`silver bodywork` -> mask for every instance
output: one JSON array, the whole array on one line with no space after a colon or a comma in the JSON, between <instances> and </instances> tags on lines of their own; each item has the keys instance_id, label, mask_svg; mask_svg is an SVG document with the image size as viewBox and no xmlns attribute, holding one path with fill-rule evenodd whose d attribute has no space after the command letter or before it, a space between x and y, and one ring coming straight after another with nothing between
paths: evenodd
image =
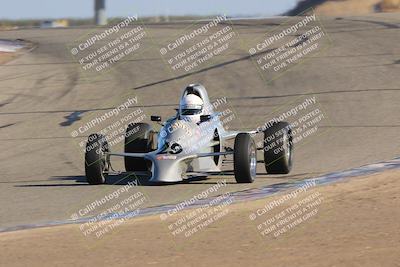
<instances>
[{"instance_id":1,"label":"silver bodywork","mask_svg":"<svg viewBox=\"0 0 400 267\"><path fill-rule=\"evenodd\" d=\"M223 126L219 117L219 114L215 112L212 104L209 99L206 89L201 84L191 84L183 92L182 97L189 93L194 93L201 97L204 103L204 114L211 116L210 120L198 124L181 119L179 110L175 116L167 120L158 134L158 145L156 150L148 153L109 153L110 156L116 156L144 158L152 162L150 182L178 182L188 178L188 173L196 172L200 173L221 171L222 156L234 153L231 151L224 151L224 145L226 140L234 138L240 132L232 131L226 131Z\"/></svg>"}]
</instances>

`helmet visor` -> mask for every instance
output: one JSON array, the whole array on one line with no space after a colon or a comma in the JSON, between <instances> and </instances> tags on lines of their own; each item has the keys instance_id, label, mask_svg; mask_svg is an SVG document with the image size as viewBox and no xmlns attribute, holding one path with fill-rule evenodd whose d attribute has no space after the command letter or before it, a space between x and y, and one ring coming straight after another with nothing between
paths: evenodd
<instances>
[{"instance_id":1,"label":"helmet visor","mask_svg":"<svg viewBox=\"0 0 400 267\"><path fill-rule=\"evenodd\" d=\"M187 105L183 105L181 108L181 115L193 115L200 114L202 110L202 105L198 105L192 104L188 105L187 103Z\"/></svg>"},{"instance_id":2,"label":"helmet visor","mask_svg":"<svg viewBox=\"0 0 400 267\"><path fill-rule=\"evenodd\" d=\"M182 109L181 114L182 115L196 115L201 113L201 109Z\"/></svg>"}]
</instances>

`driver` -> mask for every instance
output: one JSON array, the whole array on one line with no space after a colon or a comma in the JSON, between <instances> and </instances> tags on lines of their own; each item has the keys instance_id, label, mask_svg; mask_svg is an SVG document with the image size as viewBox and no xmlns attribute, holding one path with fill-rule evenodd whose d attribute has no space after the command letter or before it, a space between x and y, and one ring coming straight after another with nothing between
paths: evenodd
<instances>
[{"instance_id":1,"label":"driver","mask_svg":"<svg viewBox=\"0 0 400 267\"><path fill-rule=\"evenodd\" d=\"M180 104L179 110L180 118L184 120L189 121L196 123L200 123L200 116L203 115L203 106L204 104L202 99L198 96L194 94L188 94L181 99Z\"/></svg>"}]
</instances>

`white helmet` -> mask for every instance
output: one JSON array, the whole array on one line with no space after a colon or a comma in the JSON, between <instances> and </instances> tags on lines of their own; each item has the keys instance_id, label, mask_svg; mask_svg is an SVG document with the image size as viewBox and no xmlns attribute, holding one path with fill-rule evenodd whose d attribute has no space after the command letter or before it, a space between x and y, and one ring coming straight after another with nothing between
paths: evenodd
<instances>
[{"instance_id":1,"label":"white helmet","mask_svg":"<svg viewBox=\"0 0 400 267\"><path fill-rule=\"evenodd\" d=\"M180 118L189 121L196 123L200 123L200 116L203 115L203 100L198 96L194 94L188 94L182 98L180 102L180 106L179 110Z\"/></svg>"}]
</instances>

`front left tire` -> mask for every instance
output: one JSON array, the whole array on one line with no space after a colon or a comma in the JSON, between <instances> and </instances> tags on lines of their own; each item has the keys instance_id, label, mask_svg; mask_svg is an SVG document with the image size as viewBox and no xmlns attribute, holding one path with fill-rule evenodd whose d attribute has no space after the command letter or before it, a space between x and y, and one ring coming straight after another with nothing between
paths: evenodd
<instances>
[{"instance_id":1,"label":"front left tire","mask_svg":"<svg viewBox=\"0 0 400 267\"><path fill-rule=\"evenodd\" d=\"M240 133L235 137L234 148L234 172L237 183L253 183L256 177L257 157L257 151L256 146L254 141L248 133Z\"/></svg>"},{"instance_id":2,"label":"front left tire","mask_svg":"<svg viewBox=\"0 0 400 267\"><path fill-rule=\"evenodd\" d=\"M125 142L124 149L125 153L146 153L152 151L152 147L154 147L154 138L152 128L149 124L145 123L132 123L128 125L125 135ZM150 171L151 164L147 160L143 158L124 157L125 168L127 172L142 171Z\"/></svg>"}]
</instances>

